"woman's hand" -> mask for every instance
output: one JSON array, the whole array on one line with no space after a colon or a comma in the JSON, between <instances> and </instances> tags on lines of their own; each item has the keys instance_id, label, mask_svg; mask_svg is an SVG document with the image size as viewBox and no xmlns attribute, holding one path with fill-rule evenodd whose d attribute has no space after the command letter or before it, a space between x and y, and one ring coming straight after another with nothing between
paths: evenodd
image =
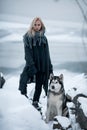
<instances>
[{"instance_id":1,"label":"woman's hand","mask_svg":"<svg viewBox=\"0 0 87 130\"><path fill-rule=\"evenodd\" d=\"M51 79L55 76L54 75L53 73L50 73L49 79Z\"/></svg>"}]
</instances>

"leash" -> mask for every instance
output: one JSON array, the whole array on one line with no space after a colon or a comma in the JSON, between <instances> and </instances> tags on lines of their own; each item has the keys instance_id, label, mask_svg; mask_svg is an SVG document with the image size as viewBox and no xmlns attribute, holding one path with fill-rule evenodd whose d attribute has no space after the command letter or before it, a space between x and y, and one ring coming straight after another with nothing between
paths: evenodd
<instances>
[{"instance_id":1,"label":"leash","mask_svg":"<svg viewBox=\"0 0 87 130\"><path fill-rule=\"evenodd\" d=\"M25 94L24 96L28 99L30 98Z\"/></svg>"}]
</instances>

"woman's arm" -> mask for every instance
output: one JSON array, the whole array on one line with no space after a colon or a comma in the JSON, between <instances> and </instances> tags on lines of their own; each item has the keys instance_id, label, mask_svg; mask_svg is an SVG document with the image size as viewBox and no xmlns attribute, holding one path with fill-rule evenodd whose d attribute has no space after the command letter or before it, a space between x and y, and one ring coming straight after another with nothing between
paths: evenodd
<instances>
[{"instance_id":1,"label":"woman's arm","mask_svg":"<svg viewBox=\"0 0 87 130\"><path fill-rule=\"evenodd\" d=\"M31 42L31 40L32 39L28 38L29 37L25 34L23 39L24 43L25 59L26 61L26 66L30 67L29 68L28 70L30 75L34 75L37 71L36 66L35 68L35 64L33 58L33 51L31 46L29 46L33 44L29 42Z\"/></svg>"},{"instance_id":2,"label":"woman's arm","mask_svg":"<svg viewBox=\"0 0 87 130\"><path fill-rule=\"evenodd\" d=\"M28 35L26 33L23 38L24 46L25 58L27 67L28 66L30 66L34 64L33 58L33 54L31 46L30 48L31 42L30 44L31 40L32 39L28 38Z\"/></svg>"}]
</instances>

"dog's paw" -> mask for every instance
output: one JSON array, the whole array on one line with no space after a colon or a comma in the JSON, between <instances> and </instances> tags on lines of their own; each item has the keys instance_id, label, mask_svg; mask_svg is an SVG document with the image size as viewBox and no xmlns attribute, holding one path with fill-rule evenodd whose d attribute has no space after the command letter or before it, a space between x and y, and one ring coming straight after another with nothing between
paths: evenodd
<instances>
[{"instance_id":1,"label":"dog's paw","mask_svg":"<svg viewBox=\"0 0 87 130\"><path fill-rule=\"evenodd\" d=\"M49 121L46 117L44 121L46 122L44 123L49 123Z\"/></svg>"}]
</instances>

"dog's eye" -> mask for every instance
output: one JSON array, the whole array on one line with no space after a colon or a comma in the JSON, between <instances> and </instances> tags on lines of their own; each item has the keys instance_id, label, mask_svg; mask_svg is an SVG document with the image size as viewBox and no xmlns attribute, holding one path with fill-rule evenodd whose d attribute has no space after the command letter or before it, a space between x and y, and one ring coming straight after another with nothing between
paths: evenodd
<instances>
[{"instance_id":1,"label":"dog's eye","mask_svg":"<svg viewBox=\"0 0 87 130\"><path fill-rule=\"evenodd\" d=\"M59 82L57 81L53 82L56 84Z\"/></svg>"},{"instance_id":2,"label":"dog's eye","mask_svg":"<svg viewBox=\"0 0 87 130\"><path fill-rule=\"evenodd\" d=\"M57 81L52 81L51 83L55 84L59 82Z\"/></svg>"},{"instance_id":3,"label":"dog's eye","mask_svg":"<svg viewBox=\"0 0 87 130\"><path fill-rule=\"evenodd\" d=\"M58 83L58 81L55 82Z\"/></svg>"}]
</instances>

